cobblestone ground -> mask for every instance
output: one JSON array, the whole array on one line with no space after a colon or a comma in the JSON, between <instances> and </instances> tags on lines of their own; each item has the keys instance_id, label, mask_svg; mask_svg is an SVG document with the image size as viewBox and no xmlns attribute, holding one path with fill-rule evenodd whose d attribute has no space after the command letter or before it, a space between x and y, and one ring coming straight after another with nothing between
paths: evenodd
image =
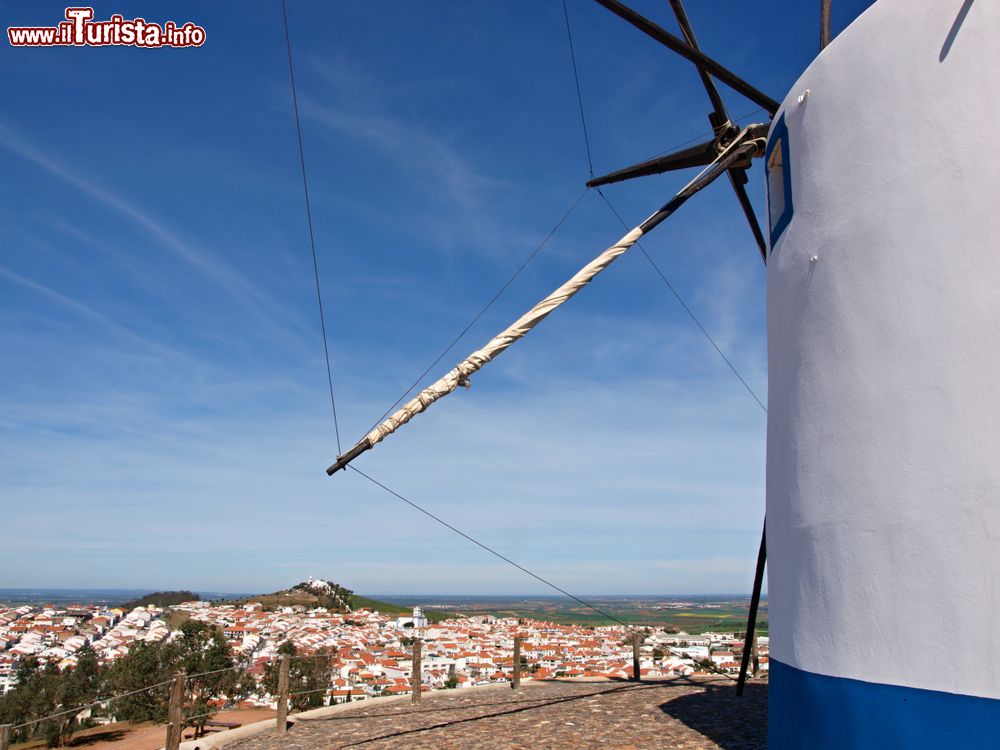
<instances>
[{"instance_id":1,"label":"cobblestone ground","mask_svg":"<svg viewBox=\"0 0 1000 750\"><path fill-rule=\"evenodd\" d=\"M517 692L505 687L487 689L443 691L424 696L420 705L402 701L380 705L376 702L322 719L301 721L284 736L262 735L231 746L238 750L324 750L331 748L464 750L474 748L513 750L604 747L638 750L658 748L753 750L766 747L766 685L749 684L742 699L736 697L732 680L706 677L637 684L625 682L576 683L562 682L525 683Z\"/></svg>"}]
</instances>

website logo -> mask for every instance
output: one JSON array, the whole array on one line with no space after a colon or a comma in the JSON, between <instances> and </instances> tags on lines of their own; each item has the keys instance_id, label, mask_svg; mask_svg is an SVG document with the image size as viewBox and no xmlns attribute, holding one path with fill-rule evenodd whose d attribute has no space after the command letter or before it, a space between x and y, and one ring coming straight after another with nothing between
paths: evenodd
<instances>
[{"instance_id":1,"label":"website logo","mask_svg":"<svg viewBox=\"0 0 1000 750\"><path fill-rule=\"evenodd\" d=\"M54 26L24 27L8 27L7 34L12 47L75 46L132 46L144 48L177 47L198 47L204 44L206 37L205 29L191 22L180 24L170 21L161 23L149 22L142 18L126 19L121 14L113 14L107 21L94 21L94 9L90 7L66 7L65 19Z\"/></svg>"}]
</instances>

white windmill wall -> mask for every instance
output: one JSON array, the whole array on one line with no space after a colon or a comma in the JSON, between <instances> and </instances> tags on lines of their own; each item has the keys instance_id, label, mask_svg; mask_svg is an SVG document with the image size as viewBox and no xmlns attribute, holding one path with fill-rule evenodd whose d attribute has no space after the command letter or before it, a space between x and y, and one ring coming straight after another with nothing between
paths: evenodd
<instances>
[{"instance_id":1,"label":"white windmill wall","mask_svg":"<svg viewBox=\"0 0 1000 750\"><path fill-rule=\"evenodd\" d=\"M1000 154L1000 3L995 0L879 0L815 59L783 103L793 214L770 252L768 267L769 404L767 479L768 590L771 628L770 747L793 747L1000 747L1000 524Z\"/></svg>"}]
</instances>

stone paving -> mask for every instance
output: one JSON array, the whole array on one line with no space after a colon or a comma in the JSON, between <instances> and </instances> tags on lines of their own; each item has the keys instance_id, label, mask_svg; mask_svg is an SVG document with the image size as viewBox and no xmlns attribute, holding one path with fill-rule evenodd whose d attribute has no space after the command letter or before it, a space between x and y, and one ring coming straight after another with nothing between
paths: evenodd
<instances>
[{"instance_id":1,"label":"stone paving","mask_svg":"<svg viewBox=\"0 0 1000 750\"><path fill-rule=\"evenodd\" d=\"M368 750L432 748L442 750L477 748L512 750L606 747L628 750L662 748L753 750L766 748L766 684L749 684L742 699L735 696L734 682L722 677L692 677L637 684L629 682L525 682L516 692L505 686L471 690L436 691L415 705L408 701L360 703L358 708L319 719L298 722L285 736L263 735L229 746L241 750L325 750L329 748L361 748Z\"/></svg>"}]
</instances>

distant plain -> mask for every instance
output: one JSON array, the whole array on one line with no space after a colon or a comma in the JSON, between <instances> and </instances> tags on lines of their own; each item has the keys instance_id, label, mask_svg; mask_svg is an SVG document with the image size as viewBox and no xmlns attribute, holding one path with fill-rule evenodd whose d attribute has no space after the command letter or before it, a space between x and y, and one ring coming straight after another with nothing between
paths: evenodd
<instances>
[{"instance_id":1,"label":"distant plain","mask_svg":"<svg viewBox=\"0 0 1000 750\"><path fill-rule=\"evenodd\" d=\"M602 611L624 622L685 631L694 635L709 631L740 632L745 628L749 602L748 595L721 594L717 595L601 595L582 598ZM400 609L419 606L432 615L462 614L467 616L490 615L501 617L519 617L565 624L595 626L615 624L613 619L567 597L536 595L411 595L387 594L370 597ZM58 589L0 588L0 602L9 604L62 605L97 603L112 607L136 599L151 591L144 589ZM252 598L251 594L239 592L198 591L205 600L234 600ZM758 617L758 634L767 634L768 607L765 599L761 602Z\"/></svg>"}]
</instances>

